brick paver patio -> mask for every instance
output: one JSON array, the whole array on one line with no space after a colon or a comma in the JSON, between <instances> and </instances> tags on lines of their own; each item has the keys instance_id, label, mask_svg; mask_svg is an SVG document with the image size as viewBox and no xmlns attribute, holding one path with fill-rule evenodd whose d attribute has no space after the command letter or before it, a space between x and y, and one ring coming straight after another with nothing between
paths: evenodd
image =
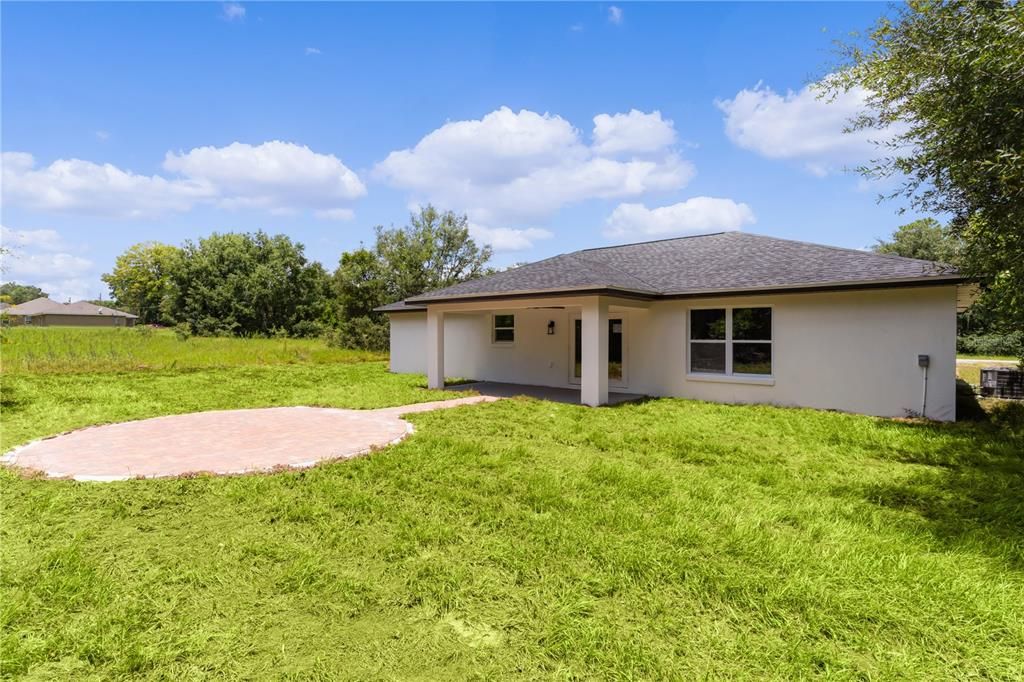
<instances>
[{"instance_id":1,"label":"brick paver patio","mask_svg":"<svg viewBox=\"0 0 1024 682\"><path fill-rule=\"evenodd\" d=\"M232 474L271 470L281 467L307 467L326 460L353 457L400 440L412 432L412 425L399 417L404 414L497 400L489 395L463 398L372 410L353 410L305 407L285 407L207 412L162 417L87 428L23 445L0 458L5 463L43 472L50 477L68 477L76 480L109 481L143 477L163 477L202 472Z\"/></svg>"}]
</instances>

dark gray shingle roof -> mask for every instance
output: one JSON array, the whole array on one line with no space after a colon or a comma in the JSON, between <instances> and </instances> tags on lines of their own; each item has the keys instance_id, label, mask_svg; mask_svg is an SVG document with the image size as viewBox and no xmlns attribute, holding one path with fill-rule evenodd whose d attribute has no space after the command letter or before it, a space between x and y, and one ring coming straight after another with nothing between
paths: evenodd
<instances>
[{"instance_id":1,"label":"dark gray shingle roof","mask_svg":"<svg viewBox=\"0 0 1024 682\"><path fill-rule=\"evenodd\" d=\"M411 304L470 297L581 290L613 290L656 297L809 287L853 286L874 283L960 279L956 269L948 265L895 256L788 240L741 232L720 233L584 250L558 256L475 280L465 282L408 299Z\"/></svg>"}]
</instances>

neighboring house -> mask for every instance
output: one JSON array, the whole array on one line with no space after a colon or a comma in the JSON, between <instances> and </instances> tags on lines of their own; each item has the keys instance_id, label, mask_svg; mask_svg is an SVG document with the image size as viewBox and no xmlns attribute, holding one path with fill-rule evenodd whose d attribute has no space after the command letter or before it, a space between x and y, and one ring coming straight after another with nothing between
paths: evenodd
<instances>
[{"instance_id":1,"label":"neighboring house","mask_svg":"<svg viewBox=\"0 0 1024 682\"><path fill-rule=\"evenodd\" d=\"M134 326L137 316L129 313L83 301L71 303L60 303L47 298L38 298L21 304L10 306L3 311L10 325L37 326L43 327L50 326L129 327Z\"/></svg>"},{"instance_id":2,"label":"neighboring house","mask_svg":"<svg viewBox=\"0 0 1024 682\"><path fill-rule=\"evenodd\" d=\"M958 288L966 279L949 265L737 232L728 232L573 252L424 294L379 309L391 317L391 371L427 374L429 387L442 387L444 376L559 387L578 387L585 405L606 404L609 390L715 401L803 406L886 416L921 414L940 421L955 419L955 349Z\"/></svg>"}]
</instances>

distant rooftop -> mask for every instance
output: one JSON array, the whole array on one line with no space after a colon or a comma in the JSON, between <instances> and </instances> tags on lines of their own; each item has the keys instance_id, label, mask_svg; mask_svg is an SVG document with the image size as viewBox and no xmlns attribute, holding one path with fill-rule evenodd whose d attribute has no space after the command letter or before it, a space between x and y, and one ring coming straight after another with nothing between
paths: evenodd
<instances>
[{"instance_id":1,"label":"distant rooftop","mask_svg":"<svg viewBox=\"0 0 1024 682\"><path fill-rule=\"evenodd\" d=\"M11 306L5 309L5 313L22 316L30 316L54 314L59 315L95 316L100 315L114 317L137 318L134 314L91 303L86 301L81 301L69 303L61 303L45 297L41 297L24 303Z\"/></svg>"}]
</instances>

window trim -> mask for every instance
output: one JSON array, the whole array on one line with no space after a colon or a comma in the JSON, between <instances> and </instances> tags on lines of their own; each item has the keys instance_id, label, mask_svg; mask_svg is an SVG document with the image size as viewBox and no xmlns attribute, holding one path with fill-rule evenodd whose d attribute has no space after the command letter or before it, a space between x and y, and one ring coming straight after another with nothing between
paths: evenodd
<instances>
[{"instance_id":1,"label":"window trim","mask_svg":"<svg viewBox=\"0 0 1024 682\"><path fill-rule=\"evenodd\" d=\"M497 311L490 314L490 338L492 346L503 347L507 347L514 346L518 337L517 328L517 315L513 312L505 312ZM513 333L513 339L510 341L504 341L496 339L496 333L498 329L505 330L511 329ZM512 316L512 327L503 326L501 328L496 326L498 316Z\"/></svg>"},{"instance_id":2,"label":"window trim","mask_svg":"<svg viewBox=\"0 0 1024 682\"><path fill-rule=\"evenodd\" d=\"M693 306L687 308L685 330L686 344L685 365L687 378L696 381L719 381L725 383L742 383L768 385L774 385L776 360L774 350L775 324L774 304L757 304L751 303L740 305L719 305ZM733 372L733 343L738 341L733 339L733 310L746 308L768 308L771 312L771 339L766 340L748 339L737 340L741 343L764 343L770 345L772 350L771 373L767 374ZM691 339L692 324L691 312L698 310L724 310L726 326L725 339ZM694 343L721 343L725 345L725 373L691 371L692 345Z\"/></svg>"}]
</instances>

